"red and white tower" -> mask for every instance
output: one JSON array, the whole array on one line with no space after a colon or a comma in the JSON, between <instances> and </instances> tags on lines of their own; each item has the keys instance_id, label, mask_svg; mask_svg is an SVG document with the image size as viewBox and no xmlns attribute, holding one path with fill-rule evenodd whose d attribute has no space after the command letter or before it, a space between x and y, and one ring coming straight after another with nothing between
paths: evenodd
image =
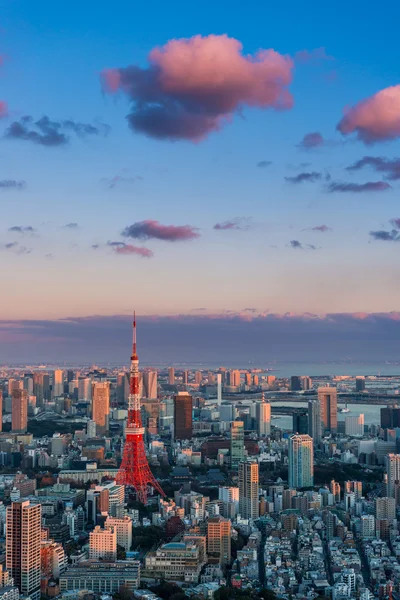
<instances>
[{"instance_id":1,"label":"red and white tower","mask_svg":"<svg viewBox=\"0 0 400 600\"><path fill-rule=\"evenodd\" d=\"M145 504L147 499L148 488L151 487L158 491L162 496L166 496L156 480L149 467L146 455L143 437L145 429L142 426L140 410L139 379L139 361L137 353L136 334L136 318L134 315L133 328L133 352L131 357L130 376L130 391L128 403L128 414L125 432L125 442L122 461L117 477L117 483L123 485L132 487L136 492L138 500Z\"/></svg>"}]
</instances>

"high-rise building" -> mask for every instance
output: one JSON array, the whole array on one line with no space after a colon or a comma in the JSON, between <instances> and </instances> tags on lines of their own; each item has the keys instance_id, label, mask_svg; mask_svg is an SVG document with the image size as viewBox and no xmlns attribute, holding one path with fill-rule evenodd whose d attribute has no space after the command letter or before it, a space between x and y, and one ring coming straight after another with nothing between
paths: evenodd
<instances>
[{"instance_id":1,"label":"high-rise building","mask_svg":"<svg viewBox=\"0 0 400 600\"><path fill-rule=\"evenodd\" d=\"M102 530L100 526L96 526L92 532L90 532L89 541L89 558L95 560L115 561L117 554L117 533L115 527L110 527Z\"/></svg>"},{"instance_id":2,"label":"high-rise building","mask_svg":"<svg viewBox=\"0 0 400 600\"><path fill-rule=\"evenodd\" d=\"M12 431L17 432L27 432L28 414L28 394L26 390L18 389L13 389L12 394Z\"/></svg>"},{"instance_id":3,"label":"high-rise building","mask_svg":"<svg viewBox=\"0 0 400 600\"><path fill-rule=\"evenodd\" d=\"M184 392L178 392L174 399L174 436L176 440L180 440L191 439L193 434L193 405L192 396Z\"/></svg>"},{"instance_id":4,"label":"high-rise building","mask_svg":"<svg viewBox=\"0 0 400 600\"><path fill-rule=\"evenodd\" d=\"M12 396L12 393L14 389L23 389L23 381L21 380L17 380L10 378L8 381L8 396Z\"/></svg>"},{"instance_id":5,"label":"high-rise building","mask_svg":"<svg viewBox=\"0 0 400 600\"><path fill-rule=\"evenodd\" d=\"M322 428L327 432L334 433L337 431L337 389L334 387L318 387L318 399L320 403L320 408Z\"/></svg>"},{"instance_id":6,"label":"high-rise building","mask_svg":"<svg viewBox=\"0 0 400 600\"><path fill-rule=\"evenodd\" d=\"M230 563L231 559L231 520L223 517L217 516L208 519L207 528L207 554L217 556L221 565Z\"/></svg>"},{"instance_id":7,"label":"high-rise building","mask_svg":"<svg viewBox=\"0 0 400 600\"><path fill-rule=\"evenodd\" d=\"M203 376L201 371L196 371L195 374L195 384L197 385L201 385Z\"/></svg>"},{"instance_id":8,"label":"high-rise building","mask_svg":"<svg viewBox=\"0 0 400 600\"><path fill-rule=\"evenodd\" d=\"M239 494L239 513L243 519L257 519L259 516L259 466L257 462L248 460L239 463L238 470Z\"/></svg>"},{"instance_id":9,"label":"high-rise building","mask_svg":"<svg viewBox=\"0 0 400 600\"><path fill-rule=\"evenodd\" d=\"M298 435L294 434L289 439L289 475L288 479L290 488L300 488L313 486L313 439L308 435Z\"/></svg>"},{"instance_id":10,"label":"high-rise building","mask_svg":"<svg viewBox=\"0 0 400 600\"><path fill-rule=\"evenodd\" d=\"M365 391L365 377L359 376L357 376L355 380L355 390L356 392L360 392Z\"/></svg>"},{"instance_id":11,"label":"high-rise building","mask_svg":"<svg viewBox=\"0 0 400 600\"><path fill-rule=\"evenodd\" d=\"M364 413L357 416L345 416L345 434L351 436L358 436L360 437L364 435Z\"/></svg>"},{"instance_id":12,"label":"high-rise building","mask_svg":"<svg viewBox=\"0 0 400 600\"><path fill-rule=\"evenodd\" d=\"M356 500L360 499L362 496L362 481L349 480L345 482L344 492L349 493L354 492Z\"/></svg>"},{"instance_id":13,"label":"high-rise building","mask_svg":"<svg viewBox=\"0 0 400 600\"><path fill-rule=\"evenodd\" d=\"M83 377L78 379L78 400L87 400L85 401L91 400L92 386L92 381L90 378L86 377L86 378Z\"/></svg>"},{"instance_id":14,"label":"high-rise building","mask_svg":"<svg viewBox=\"0 0 400 600\"><path fill-rule=\"evenodd\" d=\"M293 424L292 429L294 433L303 434L308 434L308 413L306 412L296 412L294 413L293 414Z\"/></svg>"},{"instance_id":15,"label":"high-rise building","mask_svg":"<svg viewBox=\"0 0 400 600\"><path fill-rule=\"evenodd\" d=\"M220 373L218 373L216 377L217 377L217 402L219 407L221 406L222 398L222 374Z\"/></svg>"},{"instance_id":16,"label":"high-rise building","mask_svg":"<svg viewBox=\"0 0 400 600\"><path fill-rule=\"evenodd\" d=\"M149 399L157 398L158 395L157 390L157 371L147 370L143 372L143 396Z\"/></svg>"},{"instance_id":17,"label":"high-rise building","mask_svg":"<svg viewBox=\"0 0 400 600\"><path fill-rule=\"evenodd\" d=\"M400 427L400 408L396 406L389 406L380 408L381 422L381 427L384 429L392 429Z\"/></svg>"},{"instance_id":18,"label":"high-rise building","mask_svg":"<svg viewBox=\"0 0 400 600\"><path fill-rule=\"evenodd\" d=\"M321 440L321 419L320 404L319 400L315 399L310 399L308 402L308 434L313 440L314 445L318 445Z\"/></svg>"},{"instance_id":19,"label":"high-rise building","mask_svg":"<svg viewBox=\"0 0 400 600\"><path fill-rule=\"evenodd\" d=\"M240 387L241 383L241 374L239 370L233 370L228 372L228 385L232 387Z\"/></svg>"},{"instance_id":20,"label":"high-rise building","mask_svg":"<svg viewBox=\"0 0 400 600\"><path fill-rule=\"evenodd\" d=\"M387 519L392 520L396 518L396 507L395 498L391 497L382 497L375 499L375 515L376 519Z\"/></svg>"},{"instance_id":21,"label":"high-rise building","mask_svg":"<svg viewBox=\"0 0 400 600\"><path fill-rule=\"evenodd\" d=\"M230 438L230 460L232 469L237 469L240 462L244 457L244 421L234 421L231 423Z\"/></svg>"},{"instance_id":22,"label":"high-rise building","mask_svg":"<svg viewBox=\"0 0 400 600\"><path fill-rule=\"evenodd\" d=\"M39 407L43 406L44 402L44 379L45 375L42 373L33 373L33 393L36 397L36 405Z\"/></svg>"},{"instance_id":23,"label":"high-rise building","mask_svg":"<svg viewBox=\"0 0 400 600\"><path fill-rule=\"evenodd\" d=\"M291 391L301 391L302 387L301 386L301 377L299 376L291 376L290 381L290 387Z\"/></svg>"},{"instance_id":24,"label":"high-rise building","mask_svg":"<svg viewBox=\"0 0 400 600\"><path fill-rule=\"evenodd\" d=\"M52 392L53 398L60 396L64 393L63 376L63 371L59 369L58 369L54 371L53 376Z\"/></svg>"},{"instance_id":25,"label":"high-rise building","mask_svg":"<svg viewBox=\"0 0 400 600\"><path fill-rule=\"evenodd\" d=\"M3 392L0 388L0 432L2 432L3 420Z\"/></svg>"},{"instance_id":26,"label":"high-rise building","mask_svg":"<svg viewBox=\"0 0 400 600\"><path fill-rule=\"evenodd\" d=\"M6 518L6 565L22 595L29 597L33 600L40 600L41 560L41 504L31 505L29 501L17 501L7 507Z\"/></svg>"},{"instance_id":27,"label":"high-rise building","mask_svg":"<svg viewBox=\"0 0 400 600\"><path fill-rule=\"evenodd\" d=\"M170 367L168 370L168 379L169 385L175 385L175 371L174 367Z\"/></svg>"},{"instance_id":28,"label":"high-rise building","mask_svg":"<svg viewBox=\"0 0 400 600\"><path fill-rule=\"evenodd\" d=\"M117 400L120 405L128 401L129 395L129 373L123 372L118 374L117 379Z\"/></svg>"},{"instance_id":29,"label":"high-rise building","mask_svg":"<svg viewBox=\"0 0 400 600\"><path fill-rule=\"evenodd\" d=\"M97 382L92 384L92 419L96 424L96 434L102 434L108 431L109 425L110 401L110 386L109 382Z\"/></svg>"},{"instance_id":30,"label":"high-rise building","mask_svg":"<svg viewBox=\"0 0 400 600\"><path fill-rule=\"evenodd\" d=\"M396 482L400 482L400 454L389 453L385 457L385 464L387 476L387 496L395 498L395 486Z\"/></svg>"},{"instance_id":31,"label":"high-rise building","mask_svg":"<svg viewBox=\"0 0 400 600\"><path fill-rule=\"evenodd\" d=\"M120 518L112 517L108 517L105 522L105 529L114 528L116 532L116 538L117 544L125 549L126 552L130 551L132 544L132 519L126 515Z\"/></svg>"},{"instance_id":32,"label":"high-rise building","mask_svg":"<svg viewBox=\"0 0 400 600\"><path fill-rule=\"evenodd\" d=\"M186 370L185 369L182 373L182 381L183 385L188 385L188 371Z\"/></svg>"},{"instance_id":33,"label":"high-rise building","mask_svg":"<svg viewBox=\"0 0 400 600\"><path fill-rule=\"evenodd\" d=\"M256 408L256 414L258 434L261 437L265 437L271 435L271 406L269 402L266 402L263 395L261 402L257 403Z\"/></svg>"}]
</instances>

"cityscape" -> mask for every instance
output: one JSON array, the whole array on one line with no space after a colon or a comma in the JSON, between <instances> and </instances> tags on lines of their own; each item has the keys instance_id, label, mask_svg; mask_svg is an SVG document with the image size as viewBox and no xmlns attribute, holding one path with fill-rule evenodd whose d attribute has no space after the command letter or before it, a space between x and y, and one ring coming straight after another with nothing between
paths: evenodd
<instances>
[{"instance_id":1,"label":"cityscape","mask_svg":"<svg viewBox=\"0 0 400 600\"><path fill-rule=\"evenodd\" d=\"M379 6L369 0L318 2L312 0L171 2L0 0L0 600L400 600L400 307L399 246L400 118L399 45L400 3L390 1Z\"/></svg>"}]
</instances>

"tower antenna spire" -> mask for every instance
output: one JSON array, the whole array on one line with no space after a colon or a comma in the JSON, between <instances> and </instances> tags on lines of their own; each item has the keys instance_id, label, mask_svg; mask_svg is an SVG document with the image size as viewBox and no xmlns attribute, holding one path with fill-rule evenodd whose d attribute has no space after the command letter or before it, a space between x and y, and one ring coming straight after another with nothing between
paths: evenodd
<instances>
[{"instance_id":1,"label":"tower antenna spire","mask_svg":"<svg viewBox=\"0 0 400 600\"><path fill-rule=\"evenodd\" d=\"M133 357L137 359L137 342L136 323L136 313L134 310L133 329L133 353L132 351Z\"/></svg>"}]
</instances>

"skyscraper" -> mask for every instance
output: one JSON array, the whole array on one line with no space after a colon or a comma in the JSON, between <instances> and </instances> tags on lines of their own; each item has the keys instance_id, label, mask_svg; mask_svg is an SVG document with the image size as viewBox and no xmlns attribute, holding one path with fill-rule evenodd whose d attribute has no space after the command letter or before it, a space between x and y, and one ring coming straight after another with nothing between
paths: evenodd
<instances>
[{"instance_id":1,"label":"skyscraper","mask_svg":"<svg viewBox=\"0 0 400 600\"><path fill-rule=\"evenodd\" d=\"M157 393L157 371L146 370L143 374L143 384L144 392L143 396L149 399L157 398L158 394Z\"/></svg>"},{"instance_id":2,"label":"skyscraper","mask_svg":"<svg viewBox=\"0 0 400 600\"><path fill-rule=\"evenodd\" d=\"M259 467L257 462L248 460L246 461L241 461L238 466L239 492L239 513L243 519L257 519L259 515Z\"/></svg>"},{"instance_id":3,"label":"skyscraper","mask_svg":"<svg viewBox=\"0 0 400 600\"><path fill-rule=\"evenodd\" d=\"M169 385L175 385L175 372L174 367L170 367L168 370L168 377Z\"/></svg>"},{"instance_id":4,"label":"skyscraper","mask_svg":"<svg viewBox=\"0 0 400 600\"><path fill-rule=\"evenodd\" d=\"M6 518L6 565L22 595L29 596L34 600L40 600L41 557L40 553L41 541L41 504L31 505L29 501L12 502L11 506L7 507Z\"/></svg>"},{"instance_id":5,"label":"skyscraper","mask_svg":"<svg viewBox=\"0 0 400 600\"><path fill-rule=\"evenodd\" d=\"M395 498L395 484L400 481L400 454L395 454L391 453L385 456L385 464L387 476L387 496Z\"/></svg>"},{"instance_id":6,"label":"skyscraper","mask_svg":"<svg viewBox=\"0 0 400 600\"><path fill-rule=\"evenodd\" d=\"M44 374L42 373L34 373L33 376L33 393L36 397L36 405L39 407L43 406L44 402Z\"/></svg>"},{"instance_id":7,"label":"skyscraper","mask_svg":"<svg viewBox=\"0 0 400 600\"><path fill-rule=\"evenodd\" d=\"M293 433L306 434L308 434L308 413L304 412L294 412L293 415L293 428L292 426Z\"/></svg>"},{"instance_id":8,"label":"skyscraper","mask_svg":"<svg viewBox=\"0 0 400 600\"><path fill-rule=\"evenodd\" d=\"M357 376L355 380L355 390L356 392L360 392L365 391L365 377L361 376Z\"/></svg>"},{"instance_id":9,"label":"skyscraper","mask_svg":"<svg viewBox=\"0 0 400 600\"><path fill-rule=\"evenodd\" d=\"M91 378L87 377L85 378L83 377L78 379L78 400L91 400L92 384Z\"/></svg>"},{"instance_id":10,"label":"skyscraper","mask_svg":"<svg viewBox=\"0 0 400 600\"><path fill-rule=\"evenodd\" d=\"M182 381L183 385L187 385L188 383L188 371L186 370L185 369L182 373Z\"/></svg>"},{"instance_id":11,"label":"skyscraper","mask_svg":"<svg viewBox=\"0 0 400 600\"><path fill-rule=\"evenodd\" d=\"M231 469L237 469L240 462L244 457L244 421L234 421L231 423L230 438L230 451Z\"/></svg>"},{"instance_id":12,"label":"skyscraper","mask_svg":"<svg viewBox=\"0 0 400 600\"><path fill-rule=\"evenodd\" d=\"M28 394L26 390L18 389L13 389L12 394L12 431L17 432L26 432L27 428L28 416Z\"/></svg>"},{"instance_id":13,"label":"skyscraper","mask_svg":"<svg viewBox=\"0 0 400 600\"><path fill-rule=\"evenodd\" d=\"M174 398L174 436L176 440L192 439L193 429L192 419L193 405L192 396L184 392L179 392Z\"/></svg>"},{"instance_id":14,"label":"skyscraper","mask_svg":"<svg viewBox=\"0 0 400 600\"><path fill-rule=\"evenodd\" d=\"M207 528L207 551L209 555L216 555L219 559L220 564L228 564L231 560L231 519L220 517L213 517L208 519Z\"/></svg>"},{"instance_id":15,"label":"skyscraper","mask_svg":"<svg viewBox=\"0 0 400 600\"><path fill-rule=\"evenodd\" d=\"M313 440L314 445L318 445L321 440L321 422L320 401L316 399L310 399L308 402L308 433Z\"/></svg>"},{"instance_id":16,"label":"skyscraper","mask_svg":"<svg viewBox=\"0 0 400 600\"><path fill-rule=\"evenodd\" d=\"M258 434L261 437L265 437L270 435L271 431L271 407L270 403L265 401L264 394L262 397L262 401L256 404L256 414Z\"/></svg>"},{"instance_id":17,"label":"skyscraper","mask_svg":"<svg viewBox=\"0 0 400 600\"><path fill-rule=\"evenodd\" d=\"M195 374L195 384L197 385L201 385L203 376L201 371L196 371Z\"/></svg>"},{"instance_id":18,"label":"skyscraper","mask_svg":"<svg viewBox=\"0 0 400 600\"><path fill-rule=\"evenodd\" d=\"M388 406L380 408L381 422L381 427L385 429L391 429L395 428L400 427L400 408L396 406Z\"/></svg>"},{"instance_id":19,"label":"skyscraper","mask_svg":"<svg viewBox=\"0 0 400 600\"><path fill-rule=\"evenodd\" d=\"M0 432L2 431L3 421L3 393L1 389L0 391Z\"/></svg>"},{"instance_id":20,"label":"skyscraper","mask_svg":"<svg viewBox=\"0 0 400 600\"><path fill-rule=\"evenodd\" d=\"M289 475L288 479L290 488L296 488L309 487L313 486L313 439L308 435L300 435L294 434L289 439Z\"/></svg>"},{"instance_id":21,"label":"skyscraper","mask_svg":"<svg viewBox=\"0 0 400 600\"><path fill-rule=\"evenodd\" d=\"M351 436L364 436L364 414L361 414L357 416L345 416L345 434Z\"/></svg>"},{"instance_id":22,"label":"skyscraper","mask_svg":"<svg viewBox=\"0 0 400 600\"><path fill-rule=\"evenodd\" d=\"M63 382L63 371L59 369L58 369L54 371L53 378L53 388L52 386L53 397L57 397L62 395L64 391Z\"/></svg>"},{"instance_id":23,"label":"skyscraper","mask_svg":"<svg viewBox=\"0 0 400 600\"><path fill-rule=\"evenodd\" d=\"M96 424L96 434L102 434L108 431L109 425L110 399L110 386L109 382L96 382L92 384L92 419Z\"/></svg>"},{"instance_id":24,"label":"skyscraper","mask_svg":"<svg viewBox=\"0 0 400 600\"><path fill-rule=\"evenodd\" d=\"M327 432L334 433L337 431L337 389L334 387L318 387L318 399L320 403L320 408L322 428Z\"/></svg>"}]
</instances>

